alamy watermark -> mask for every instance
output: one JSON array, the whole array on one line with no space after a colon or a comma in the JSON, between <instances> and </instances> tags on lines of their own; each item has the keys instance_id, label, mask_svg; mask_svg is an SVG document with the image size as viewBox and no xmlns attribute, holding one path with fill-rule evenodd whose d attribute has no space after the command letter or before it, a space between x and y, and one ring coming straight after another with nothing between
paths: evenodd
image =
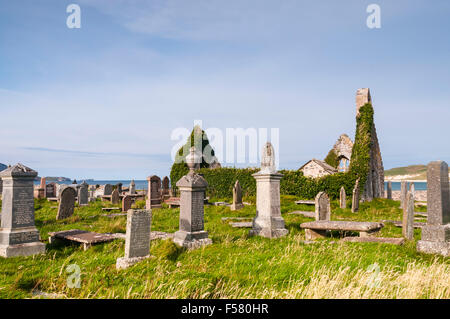
<instances>
[{"instance_id":1,"label":"alamy watermark","mask_svg":"<svg viewBox=\"0 0 450 319\"><path fill-rule=\"evenodd\" d=\"M76 264L71 264L67 266L66 271L69 275L66 281L68 288L81 288L81 271L80 267Z\"/></svg>"},{"instance_id":2,"label":"alamy watermark","mask_svg":"<svg viewBox=\"0 0 450 319\"><path fill-rule=\"evenodd\" d=\"M75 4L71 4L67 6L66 11L66 12L71 14L67 17L66 23L67 27L71 29L76 28L78 29L81 28L81 9L79 5Z\"/></svg>"},{"instance_id":3,"label":"alamy watermark","mask_svg":"<svg viewBox=\"0 0 450 319\"><path fill-rule=\"evenodd\" d=\"M377 28L376 29L382 28L381 27L381 9L379 5L377 4L371 4L367 6L366 12L371 14L367 17L366 23L367 27L371 29Z\"/></svg>"}]
</instances>

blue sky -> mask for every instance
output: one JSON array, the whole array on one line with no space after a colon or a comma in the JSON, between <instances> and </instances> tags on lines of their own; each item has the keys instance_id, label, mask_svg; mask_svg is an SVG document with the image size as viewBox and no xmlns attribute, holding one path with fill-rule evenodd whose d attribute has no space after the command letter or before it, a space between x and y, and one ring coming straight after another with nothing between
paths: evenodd
<instances>
[{"instance_id":1,"label":"blue sky","mask_svg":"<svg viewBox=\"0 0 450 319\"><path fill-rule=\"evenodd\" d=\"M170 152L176 141L170 140L171 132L178 127L192 128L193 120L203 120L203 128L280 128L279 159L281 168L295 169L311 158L323 158L342 132L354 138L355 118L355 93L358 88L369 87L372 94L377 129L385 168L429 162L438 159L450 161L450 132L447 128L450 117L450 2L445 0L423 1L343 1L257 0L196 0L184 1L92 0L70 1L54 0L0 1L0 162L10 164L21 162L37 170L41 176L66 176L74 178L119 179L143 179L151 174L168 175L171 164ZM81 7L81 29L68 29L66 7L73 2ZM381 7L381 29L368 29L366 7L373 2Z\"/></svg>"}]
</instances>

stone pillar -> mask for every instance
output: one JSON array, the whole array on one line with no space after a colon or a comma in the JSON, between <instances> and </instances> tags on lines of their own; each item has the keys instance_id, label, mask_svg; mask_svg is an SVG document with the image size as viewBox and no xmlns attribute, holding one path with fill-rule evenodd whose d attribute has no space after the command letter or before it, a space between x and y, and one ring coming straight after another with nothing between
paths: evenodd
<instances>
[{"instance_id":1,"label":"stone pillar","mask_svg":"<svg viewBox=\"0 0 450 319\"><path fill-rule=\"evenodd\" d=\"M345 209L346 207L346 195L345 188L343 187L341 187L340 192L340 207L341 209Z\"/></svg>"},{"instance_id":2,"label":"stone pillar","mask_svg":"<svg viewBox=\"0 0 450 319\"><path fill-rule=\"evenodd\" d=\"M262 154L261 165L261 170L258 172L252 175L256 180L257 195L256 196L256 216L253 221L250 235L257 235L269 238L275 238L284 236L288 234L283 217L281 216L280 203L280 181L283 175L277 172L275 168L275 156L273 146L268 142L264 147Z\"/></svg>"},{"instance_id":3,"label":"stone pillar","mask_svg":"<svg viewBox=\"0 0 450 319\"><path fill-rule=\"evenodd\" d=\"M402 230L402 236L409 240L413 240L414 238L414 195L410 192L408 192L406 198L406 210L403 211Z\"/></svg>"},{"instance_id":4,"label":"stone pillar","mask_svg":"<svg viewBox=\"0 0 450 319\"><path fill-rule=\"evenodd\" d=\"M134 180L132 180L129 187L129 193L132 195L136 194L135 184Z\"/></svg>"},{"instance_id":5,"label":"stone pillar","mask_svg":"<svg viewBox=\"0 0 450 319\"><path fill-rule=\"evenodd\" d=\"M34 180L37 175L37 172L21 164L17 164L1 172L0 175L3 181L3 191L1 221L0 236L0 256L6 257L27 256L45 252L45 244L40 242L39 232L35 226L33 188Z\"/></svg>"},{"instance_id":6,"label":"stone pillar","mask_svg":"<svg viewBox=\"0 0 450 319\"><path fill-rule=\"evenodd\" d=\"M331 214L330 201L328 195L324 192L320 192L316 195L315 200L315 219L316 221L323 220L330 220Z\"/></svg>"},{"instance_id":7,"label":"stone pillar","mask_svg":"<svg viewBox=\"0 0 450 319\"><path fill-rule=\"evenodd\" d=\"M360 179L358 178L355 184L352 194L352 206L351 210L353 214L354 213L359 211L359 202L360 192L359 183Z\"/></svg>"},{"instance_id":8,"label":"stone pillar","mask_svg":"<svg viewBox=\"0 0 450 319\"><path fill-rule=\"evenodd\" d=\"M155 208L160 208L162 207L161 202L161 180L158 176L154 175L147 178L148 184L147 196L146 205L146 209L149 210Z\"/></svg>"},{"instance_id":9,"label":"stone pillar","mask_svg":"<svg viewBox=\"0 0 450 319\"><path fill-rule=\"evenodd\" d=\"M428 214L427 223L422 229L422 238L417 244L417 250L426 253L436 253L445 256L450 256L450 198L449 189L448 166L446 162L440 161L436 161L428 164L427 173L427 210Z\"/></svg>"},{"instance_id":10,"label":"stone pillar","mask_svg":"<svg viewBox=\"0 0 450 319\"><path fill-rule=\"evenodd\" d=\"M125 256L116 260L116 269L124 269L130 267L138 262L150 257L150 246L151 224L151 217L152 219L151 211L145 210L133 210L129 209L127 216L126 236L125 247Z\"/></svg>"},{"instance_id":11,"label":"stone pillar","mask_svg":"<svg viewBox=\"0 0 450 319\"><path fill-rule=\"evenodd\" d=\"M233 185L233 202L231 206L231 210L233 211L238 210L243 208L244 206L242 202L242 192L240 184L238 180L235 183L234 187Z\"/></svg>"},{"instance_id":12,"label":"stone pillar","mask_svg":"<svg viewBox=\"0 0 450 319\"><path fill-rule=\"evenodd\" d=\"M208 236L208 232L204 230L204 194L208 184L204 178L195 172L195 163L201 155L197 154L194 147L190 148L190 153L186 158L186 162L190 170L188 174L182 177L176 184L176 185L180 191L180 212L179 229L175 234L173 241L179 245L190 249L194 249L206 245L212 244L212 240Z\"/></svg>"},{"instance_id":13,"label":"stone pillar","mask_svg":"<svg viewBox=\"0 0 450 319\"><path fill-rule=\"evenodd\" d=\"M387 186L387 191L386 198L392 200L392 182L390 181L388 181Z\"/></svg>"},{"instance_id":14,"label":"stone pillar","mask_svg":"<svg viewBox=\"0 0 450 319\"><path fill-rule=\"evenodd\" d=\"M415 196L415 186L414 182L410 182L410 184L409 191L413 194L411 195Z\"/></svg>"},{"instance_id":15,"label":"stone pillar","mask_svg":"<svg viewBox=\"0 0 450 319\"><path fill-rule=\"evenodd\" d=\"M406 209L406 198L408 190L407 185L407 181L401 181L400 199L401 204L401 208L404 212Z\"/></svg>"}]
</instances>

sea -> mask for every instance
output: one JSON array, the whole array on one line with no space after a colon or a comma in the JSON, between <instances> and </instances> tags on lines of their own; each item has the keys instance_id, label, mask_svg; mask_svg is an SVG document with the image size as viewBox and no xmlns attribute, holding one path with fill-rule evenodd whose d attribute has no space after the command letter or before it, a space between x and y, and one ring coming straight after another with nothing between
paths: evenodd
<instances>
[{"instance_id":1,"label":"sea","mask_svg":"<svg viewBox=\"0 0 450 319\"><path fill-rule=\"evenodd\" d=\"M91 185L103 185L108 184L115 185L122 182L123 187L128 187L132 180L88 180L85 182ZM136 190L146 190L148 187L147 180L135 180ZM415 186L415 190L427 190L427 182L414 182ZM392 190L401 190L401 182L392 182ZM72 181L65 181L63 182L56 182L59 184L72 184ZM35 185L39 185L40 183L39 181L35 181ZM387 182L385 182L385 190L387 187ZM82 183L81 179L78 183ZM409 189L409 182L408 187Z\"/></svg>"}]
</instances>

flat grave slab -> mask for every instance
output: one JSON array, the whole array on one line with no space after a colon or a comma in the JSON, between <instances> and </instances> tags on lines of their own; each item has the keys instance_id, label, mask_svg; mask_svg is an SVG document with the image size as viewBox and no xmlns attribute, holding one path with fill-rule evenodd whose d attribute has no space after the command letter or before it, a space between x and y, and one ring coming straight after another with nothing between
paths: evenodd
<instances>
[{"instance_id":1,"label":"flat grave slab","mask_svg":"<svg viewBox=\"0 0 450 319\"><path fill-rule=\"evenodd\" d=\"M172 197L170 198L166 200L165 199L165 203L169 205L169 208L180 207L180 198L178 197Z\"/></svg>"},{"instance_id":2,"label":"flat grave slab","mask_svg":"<svg viewBox=\"0 0 450 319\"><path fill-rule=\"evenodd\" d=\"M231 205L226 202L214 202L214 205L217 206L229 206Z\"/></svg>"},{"instance_id":3,"label":"flat grave slab","mask_svg":"<svg viewBox=\"0 0 450 319\"><path fill-rule=\"evenodd\" d=\"M312 240L318 238L325 238L328 231L350 231L359 232L361 237L366 237L371 236L382 228L385 224L378 222L368 222L346 221L333 221L321 220L319 221L307 222L300 225L301 228L305 229L305 234L306 240Z\"/></svg>"},{"instance_id":4,"label":"flat grave slab","mask_svg":"<svg viewBox=\"0 0 450 319\"><path fill-rule=\"evenodd\" d=\"M402 225L402 221L386 220L382 220L383 223L391 223L395 225L393 226L400 227L401 229ZM427 223L423 222L414 222L413 225L414 229L415 228L421 229L422 227L427 225Z\"/></svg>"},{"instance_id":5,"label":"flat grave slab","mask_svg":"<svg viewBox=\"0 0 450 319\"><path fill-rule=\"evenodd\" d=\"M231 226L235 228L252 228L252 222L233 222L235 223L231 223Z\"/></svg>"},{"instance_id":6,"label":"flat grave slab","mask_svg":"<svg viewBox=\"0 0 450 319\"><path fill-rule=\"evenodd\" d=\"M254 218L252 217L222 217L221 219L222 221L233 220L250 220Z\"/></svg>"},{"instance_id":7,"label":"flat grave slab","mask_svg":"<svg viewBox=\"0 0 450 319\"><path fill-rule=\"evenodd\" d=\"M48 202L49 201L56 202L58 201L58 198L56 197L47 197Z\"/></svg>"},{"instance_id":8,"label":"flat grave slab","mask_svg":"<svg viewBox=\"0 0 450 319\"><path fill-rule=\"evenodd\" d=\"M57 240L71 241L83 244L84 251L85 250L89 249L92 245L112 241L118 238L113 234L103 234L92 232L75 229L74 230L70 230L55 232L50 232L49 243L53 243Z\"/></svg>"},{"instance_id":9,"label":"flat grave slab","mask_svg":"<svg viewBox=\"0 0 450 319\"><path fill-rule=\"evenodd\" d=\"M117 210L121 210L121 208L115 207L105 207L101 209L104 211L110 211Z\"/></svg>"},{"instance_id":10,"label":"flat grave slab","mask_svg":"<svg viewBox=\"0 0 450 319\"><path fill-rule=\"evenodd\" d=\"M346 242L369 243L383 243L397 245L403 245L405 241L404 238L396 238L376 237L346 237L342 239L341 240L341 241Z\"/></svg>"},{"instance_id":11,"label":"flat grave slab","mask_svg":"<svg viewBox=\"0 0 450 319\"><path fill-rule=\"evenodd\" d=\"M315 201L313 200L297 200L299 201L295 201L295 204L301 205L299 204L310 205L315 205Z\"/></svg>"},{"instance_id":12,"label":"flat grave slab","mask_svg":"<svg viewBox=\"0 0 450 319\"><path fill-rule=\"evenodd\" d=\"M287 214L294 215L301 215L305 217L311 218L315 218L315 212L305 211L293 211L295 212L291 212Z\"/></svg>"}]
</instances>

